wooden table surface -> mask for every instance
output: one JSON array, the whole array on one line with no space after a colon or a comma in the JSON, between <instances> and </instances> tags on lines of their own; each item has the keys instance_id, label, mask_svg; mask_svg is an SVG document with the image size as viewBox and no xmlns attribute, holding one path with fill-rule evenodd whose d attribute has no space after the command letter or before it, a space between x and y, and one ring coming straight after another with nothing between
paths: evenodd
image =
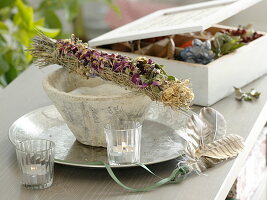
<instances>
[{"instance_id":1,"label":"wooden table surface","mask_svg":"<svg viewBox=\"0 0 267 200\"><path fill-rule=\"evenodd\" d=\"M266 75L245 87L244 89L249 89L253 87L262 92L261 97L254 102L239 102L234 99L232 95L216 103L213 107L222 113L226 118L228 125L228 133L233 133L238 134L245 138L246 142L246 148L236 159L225 162L207 171L206 176L190 175L186 180L179 184L167 185L150 192L138 193L129 193L115 183L104 169L94 169L74 167L55 164L54 184L50 188L43 190L28 190L23 188L20 184L20 174L16 160L15 149L8 139L8 130L11 124L19 117L37 108L51 104L51 102L45 94L41 86L41 82L48 72L56 68L51 66L44 70L40 70L32 66L0 93L0 200L51 200L72 200L77 199L96 200L100 199L121 200L163 200L168 199L175 200L210 200L214 199L219 200L224 200L231 186L245 162L247 156L256 141L258 136L267 120L267 77ZM128 169L115 170L115 172L125 184L134 187L140 187L152 183L158 179L151 175L141 168L132 168ZM150 167L156 174L162 177L167 177L175 167L177 161L174 160L163 163L154 165ZM199 107L194 107L195 111L199 110Z\"/></svg>"}]
</instances>

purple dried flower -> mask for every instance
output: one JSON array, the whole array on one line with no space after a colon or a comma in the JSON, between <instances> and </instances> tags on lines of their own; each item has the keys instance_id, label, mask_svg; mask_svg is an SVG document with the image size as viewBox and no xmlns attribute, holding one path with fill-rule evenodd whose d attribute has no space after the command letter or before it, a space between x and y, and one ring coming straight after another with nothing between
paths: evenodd
<instances>
[{"instance_id":1,"label":"purple dried flower","mask_svg":"<svg viewBox=\"0 0 267 200\"><path fill-rule=\"evenodd\" d=\"M154 81L153 80L152 85L156 86L160 86L162 84L158 81Z\"/></svg>"},{"instance_id":2,"label":"purple dried flower","mask_svg":"<svg viewBox=\"0 0 267 200\"><path fill-rule=\"evenodd\" d=\"M88 65L89 62L85 59L81 59L81 63L85 66Z\"/></svg>"},{"instance_id":3,"label":"purple dried flower","mask_svg":"<svg viewBox=\"0 0 267 200\"><path fill-rule=\"evenodd\" d=\"M80 56L81 58L82 52L78 51L75 55L77 59L78 58L79 60Z\"/></svg>"},{"instance_id":4,"label":"purple dried flower","mask_svg":"<svg viewBox=\"0 0 267 200\"><path fill-rule=\"evenodd\" d=\"M136 74L133 75L131 79L131 80L134 84L139 85L140 81L140 75L136 73Z\"/></svg>"},{"instance_id":5,"label":"purple dried flower","mask_svg":"<svg viewBox=\"0 0 267 200\"><path fill-rule=\"evenodd\" d=\"M147 87L149 84L148 83L144 83L140 85L138 85L138 87L143 88Z\"/></svg>"},{"instance_id":6,"label":"purple dried flower","mask_svg":"<svg viewBox=\"0 0 267 200\"><path fill-rule=\"evenodd\" d=\"M101 53L96 51L93 51L92 55L96 57L100 57L101 55Z\"/></svg>"},{"instance_id":7,"label":"purple dried flower","mask_svg":"<svg viewBox=\"0 0 267 200\"><path fill-rule=\"evenodd\" d=\"M115 62L114 61L113 68L112 70L115 71L119 71L118 68L119 70L120 64L121 63Z\"/></svg>"},{"instance_id":8,"label":"purple dried flower","mask_svg":"<svg viewBox=\"0 0 267 200\"><path fill-rule=\"evenodd\" d=\"M75 54L78 50L78 48L74 46L72 46L71 49L73 54Z\"/></svg>"}]
</instances>

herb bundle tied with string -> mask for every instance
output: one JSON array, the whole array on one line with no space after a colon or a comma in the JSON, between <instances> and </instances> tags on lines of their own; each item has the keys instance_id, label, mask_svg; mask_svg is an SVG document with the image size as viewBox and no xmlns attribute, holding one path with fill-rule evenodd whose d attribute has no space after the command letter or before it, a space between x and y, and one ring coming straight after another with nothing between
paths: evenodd
<instances>
[{"instance_id":1,"label":"herb bundle tied with string","mask_svg":"<svg viewBox=\"0 0 267 200\"><path fill-rule=\"evenodd\" d=\"M139 57L135 59L117 54L105 52L90 48L87 43L83 43L76 37L72 34L71 39L66 39L54 40L41 33L33 39L32 47L30 50L32 55L35 59L35 63L41 68L49 65L56 64L60 65L67 70L80 75L86 78L91 78L98 76L106 81L110 81L122 87L145 94L154 101L162 102L164 105L172 107L174 109L188 109L191 105L194 95L190 86L189 80L179 80L172 76L170 76L163 70L163 66L155 63L151 59L144 57Z\"/></svg>"}]
</instances>

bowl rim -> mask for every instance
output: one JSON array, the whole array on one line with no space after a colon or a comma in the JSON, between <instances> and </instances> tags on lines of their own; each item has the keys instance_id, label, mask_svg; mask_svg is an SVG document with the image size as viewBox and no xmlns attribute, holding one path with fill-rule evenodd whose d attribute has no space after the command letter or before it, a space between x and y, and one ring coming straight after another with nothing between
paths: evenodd
<instances>
[{"instance_id":1,"label":"bowl rim","mask_svg":"<svg viewBox=\"0 0 267 200\"><path fill-rule=\"evenodd\" d=\"M55 94L59 94L59 95L68 97L74 99L78 100L81 99L96 99L101 100L101 99L105 100L110 99L119 99L123 97L124 98L132 98L134 97L147 96L145 95L136 91L132 91L128 89L126 89L130 92L119 95L101 96L85 95L73 94L58 90L48 81L51 76L62 71L68 72L67 70L63 68L58 68L60 69L55 70L50 73L43 79L42 83L44 90L49 91Z\"/></svg>"}]
</instances>

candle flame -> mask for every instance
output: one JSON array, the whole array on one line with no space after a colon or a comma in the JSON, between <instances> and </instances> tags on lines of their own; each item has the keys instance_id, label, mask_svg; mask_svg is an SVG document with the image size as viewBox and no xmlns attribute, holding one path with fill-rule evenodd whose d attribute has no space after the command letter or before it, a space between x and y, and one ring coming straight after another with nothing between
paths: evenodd
<instances>
[{"instance_id":1,"label":"candle flame","mask_svg":"<svg viewBox=\"0 0 267 200\"><path fill-rule=\"evenodd\" d=\"M122 142L122 149L125 150L126 150L126 143L124 142Z\"/></svg>"}]
</instances>

